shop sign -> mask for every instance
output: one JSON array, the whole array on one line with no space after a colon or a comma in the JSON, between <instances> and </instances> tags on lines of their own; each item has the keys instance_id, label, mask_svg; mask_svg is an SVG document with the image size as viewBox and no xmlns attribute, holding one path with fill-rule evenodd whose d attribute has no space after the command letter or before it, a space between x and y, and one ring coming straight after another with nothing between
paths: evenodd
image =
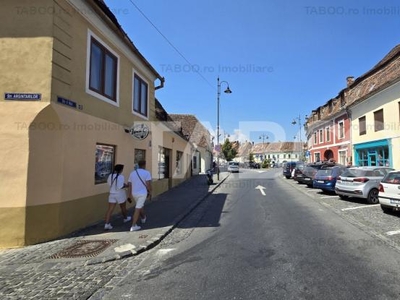
<instances>
[{"instance_id":1,"label":"shop sign","mask_svg":"<svg viewBox=\"0 0 400 300\"><path fill-rule=\"evenodd\" d=\"M139 123L141 124L134 124L129 131L129 132L132 136L133 137L139 140L143 140L146 139L149 134L150 131L149 126L143 123Z\"/></svg>"}]
</instances>

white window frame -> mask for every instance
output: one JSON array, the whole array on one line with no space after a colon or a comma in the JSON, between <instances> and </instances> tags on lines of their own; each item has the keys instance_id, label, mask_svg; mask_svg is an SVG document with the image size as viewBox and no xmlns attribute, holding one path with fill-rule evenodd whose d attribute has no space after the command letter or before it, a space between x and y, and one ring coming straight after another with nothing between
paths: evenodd
<instances>
[{"instance_id":1,"label":"white window frame","mask_svg":"<svg viewBox=\"0 0 400 300\"><path fill-rule=\"evenodd\" d=\"M119 107L119 90L120 56L112 49L100 38L90 30L88 28L87 41L87 46L86 53L87 51L86 66L86 81L85 88L87 93L95 97L112 105ZM93 38L111 53L117 58L116 82L116 97L115 101L112 100L90 89L90 69L91 47L91 39Z\"/></svg>"},{"instance_id":2,"label":"white window frame","mask_svg":"<svg viewBox=\"0 0 400 300\"><path fill-rule=\"evenodd\" d=\"M342 121L338 121L338 139L344 139L345 137L345 131L344 124L344 120L340 120ZM341 127L340 126L342 123L342 130L340 130Z\"/></svg>"},{"instance_id":3,"label":"white window frame","mask_svg":"<svg viewBox=\"0 0 400 300\"><path fill-rule=\"evenodd\" d=\"M323 129L319 129L318 133L319 139L319 144L323 143L324 142L323 137Z\"/></svg>"},{"instance_id":4,"label":"white window frame","mask_svg":"<svg viewBox=\"0 0 400 300\"><path fill-rule=\"evenodd\" d=\"M146 79L133 69L132 74L132 96L131 109L133 114L139 116L148 120L149 119L150 105L149 100L150 86L149 82ZM134 100L135 90L134 85L135 75L140 78L143 82L147 84L147 100L146 98L147 104L147 115L143 115L140 113L135 111L134 108Z\"/></svg>"},{"instance_id":5,"label":"white window frame","mask_svg":"<svg viewBox=\"0 0 400 300\"><path fill-rule=\"evenodd\" d=\"M314 145L318 144L318 140L317 133L315 130L314 135Z\"/></svg>"},{"instance_id":6,"label":"white window frame","mask_svg":"<svg viewBox=\"0 0 400 300\"><path fill-rule=\"evenodd\" d=\"M330 142L330 126L327 126L325 129L325 140L326 142Z\"/></svg>"}]
</instances>

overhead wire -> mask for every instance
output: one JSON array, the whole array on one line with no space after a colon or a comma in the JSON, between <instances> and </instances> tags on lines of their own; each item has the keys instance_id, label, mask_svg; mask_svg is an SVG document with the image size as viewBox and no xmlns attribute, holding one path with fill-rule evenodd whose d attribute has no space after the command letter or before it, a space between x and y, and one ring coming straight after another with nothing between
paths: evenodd
<instances>
[{"instance_id":1,"label":"overhead wire","mask_svg":"<svg viewBox=\"0 0 400 300\"><path fill-rule=\"evenodd\" d=\"M137 10L151 25L163 38L178 54L181 58L183 58L185 62L189 64L192 70L196 73L209 85L214 88L215 88L198 70L182 53L163 33L161 31L150 19L133 1L134 0L129 0L129 1Z\"/></svg>"}]
</instances>

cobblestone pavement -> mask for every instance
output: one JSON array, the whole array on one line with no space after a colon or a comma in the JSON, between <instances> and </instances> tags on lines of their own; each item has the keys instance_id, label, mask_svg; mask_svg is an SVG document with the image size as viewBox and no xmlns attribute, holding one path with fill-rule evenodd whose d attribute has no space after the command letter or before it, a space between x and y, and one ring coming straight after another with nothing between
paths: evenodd
<instances>
[{"instance_id":1,"label":"cobblestone pavement","mask_svg":"<svg viewBox=\"0 0 400 300\"><path fill-rule=\"evenodd\" d=\"M147 207L147 212L152 219L139 233L129 233L125 227L130 225L117 225L124 222L115 222L115 228L110 232L104 233L103 222L61 239L36 245L15 249L0 250L0 299L100 299L109 291L117 286L119 282L135 269L142 259L139 251L132 251L131 255L115 259L116 255L111 246L99 255L103 255L99 262L93 263L93 258L96 262L97 257L59 258L51 258L56 254L80 242L88 241L93 238L111 241L116 238L126 244L136 244L140 248L143 243L147 245L156 245L155 238L160 241L193 211L194 217L198 214L194 208L200 205L214 189L227 178L228 173L221 173L221 179L212 186L207 186L205 177L197 176L161 195L159 200L152 201ZM169 215L164 215L167 210ZM152 249L148 246L145 250Z\"/></svg>"},{"instance_id":2,"label":"cobblestone pavement","mask_svg":"<svg viewBox=\"0 0 400 300\"><path fill-rule=\"evenodd\" d=\"M111 284L126 276L129 271L140 261L136 259L124 260L118 260L102 264L92 265L86 265L84 260L76 261L50 260L43 260L43 256L49 255L60 250L70 244L74 243L75 239L71 239L66 242L61 244L57 241L9 251L0 255L0 299L88 299L99 290L107 291L107 284Z\"/></svg>"},{"instance_id":3,"label":"cobblestone pavement","mask_svg":"<svg viewBox=\"0 0 400 300\"><path fill-rule=\"evenodd\" d=\"M345 219L377 238L376 243L385 244L396 249L400 252L400 213L386 214L382 211L379 204L372 205L366 203L365 199L351 198L342 201L336 194L327 194L318 189L309 188L304 184L299 184L292 179L287 179L282 176L279 176L285 184L288 184L306 194L311 198L332 210L336 213L340 215ZM323 242L328 242L333 243L336 241L320 241ZM358 245L361 246L368 247L368 245Z\"/></svg>"}]
</instances>

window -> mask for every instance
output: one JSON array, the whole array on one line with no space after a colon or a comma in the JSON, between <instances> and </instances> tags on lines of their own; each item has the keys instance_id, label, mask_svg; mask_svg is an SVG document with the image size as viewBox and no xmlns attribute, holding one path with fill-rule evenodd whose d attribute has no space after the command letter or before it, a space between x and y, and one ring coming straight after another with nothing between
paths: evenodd
<instances>
[{"instance_id":1,"label":"window","mask_svg":"<svg viewBox=\"0 0 400 300\"><path fill-rule=\"evenodd\" d=\"M338 163L344 165L346 164L346 154L347 152L343 150L339 150L338 153L339 153L338 157L339 155L339 159Z\"/></svg>"},{"instance_id":2,"label":"window","mask_svg":"<svg viewBox=\"0 0 400 300\"><path fill-rule=\"evenodd\" d=\"M399 122L400 120L400 102L398 102L398 106L399 118Z\"/></svg>"},{"instance_id":3,"label":"window","mask_svg":"<svg viewBox=\"0 0 400 300\"><path fill-rule=\"evenodd\" d=\"M97 144L95 154L95 184L99 184L107 182L108 175L112 173L113 168L115 159L115 146L102 144Z\"/></svg>"},{"instance_id":4,"label":"window","mask_svg":"<svg viewBox=\"0 0 400 300\"><path fill-rule=\"evenodd\" d=\"M182 174L182 162L183 152L179 151L178 151L176 153L176 174L178 175Z\"/></svg>"},{"instance_id":5,"label":"window","mask_svg":"<svg viewBox=\"0 0 400 300\"><path fill-rule=\"evenodd\" d=\"M138 161L146 160L146 150L139 149L135 149L134 156L134 163L137 164L140 162Z\"/></svg>"},{"instance_id":6,"label":"window","mask_svg":"<svg viewBox=\"0 0 400 300\"><path fill-rule=\"evenodd\" d=\"M118 58L109 50L102 44L92 36L90 40L90 54L89 77L89 88L90 90L115 102L117 102L117 84Z\"/></svg>"},{"instance_id":7,"label":"window","mask_svg":"<svg viewBox=\"0 0 400 300\"><path fill-rule=\"evenodd\" d=\"M321 128L319 131L319 143L323 143L323 131Z\"/></svg>"},{"instance_id":8,"label":"window","mask_svg":"<svg viewBox=\"0 0 400 300\"><path fill-rule=\"evenodd\" d=\"M169 172L170 168L170 156L171 150L163 147L159 146L158 157L158 171L159 179L169 178L170 176Z\"/></svg>"},{"instance_id":9,"label":"window","mask_svg":"<svg viewBox=\"0 0 400 300\"><path fill-rule=\"evenodd\" d=\"M366 118L365 116L358 118L359 122L359 135L365 135L366 133Z\"/></svg>"},{"instance_id":10,"label":"window","mask_svg":"<svg viewBox=\"0 0 400 300\"><path fill-rule=\"evenodd\" d=\"M339 121L338 124L338 137L339 139L343 139L345 137L344 128L344 121Z\"/></svg>"},{"instance_id":11,"label":"window","mask_svg":"<svg viewBox=\"0 0 400 300\"><path fill-rule=\"evenodd\" d=\"M317 134L315 131L314 136L314 144L317 144Z\"/></svg>"},{"instance_id":12,"label":"window","mask_svg":"<svg viewBox=\"0 0 400 300\"><path fill-rule=\"evenodd\" d=\"M379 111L374 112L374 124L375 132L378 131L380 131L384 129L384 124L383 109L377 110Z\"/></svg>"},{"instance_id":13,"label":"window","mask_svg":"<svg viewBox=\"0 0 400 300\"><path fill-rule=\"evenodd\" d=\"M148 115L148 87L147 83L143 81L140 77L135 74L134 76L133 97L133 111L143 116L147 117Z\"/></svg>"},{"instance_id":14,"label":"window","mask_svg":"<svg viewBox=\"0 0 400 300\"><path fill-rule=\"evenodd\" d=\"M319 162L320 160L320 153L314 153L314 162Z\"/></svg>"},{"instance_id":15,"label":"window","mask_svg":"<svg viewBox=\"0 0 400 300\"><path fill-rule=\"evenodd\" d=\"M330 142L330 127L326 127L325 130L325 136L326 142Z\"/></svg>"}]
</instances>

